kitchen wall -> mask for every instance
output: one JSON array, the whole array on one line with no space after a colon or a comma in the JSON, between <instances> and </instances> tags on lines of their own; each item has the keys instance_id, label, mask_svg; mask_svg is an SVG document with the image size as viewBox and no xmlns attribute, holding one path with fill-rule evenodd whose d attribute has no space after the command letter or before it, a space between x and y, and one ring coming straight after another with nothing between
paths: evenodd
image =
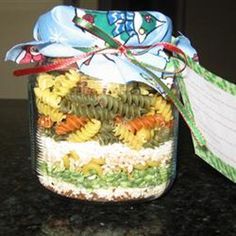
<instances>
[{"instance_id":1,"label":"kitchen wall","mask_svg":"<svg viewBox=\"0 0 236 236\"><path fill-rule=\"evenodd\" d=\"M18 66L14 63L10 62L5 62L4 59L5 54L8 49L17 43L28 41L32 40L32 32L34 24L38 17L38 16L52 8L53 6L62 4L65 2L62 0L0 0L0 27L1 31L0 36L0 98L21 99L27 98L27 81L26 77L21 77L17 78L12 75L12 71ZM80 6L86 8L97 8L98 2L97 0L87 1L89 0L80 0L79 3Z\"/></svg>"},{"instance_id":2,"label":"kitchen wall","mask_svg":"<svg viewBox=\"0 0 236 236\"><path fill-rule=\"evenodd\" d=\"M25 77L16 78L12 76L12 71L16 68L16 64L9 62L4 62L4 57L7 50L11 47L17 43L32 40L32 32L33 26L38 16L54 6L62 3L62 1L60 0L0 0L0 27L1 31L0 38L0 98L27 98L27 81Z\"/></svg>"}]
</instances>

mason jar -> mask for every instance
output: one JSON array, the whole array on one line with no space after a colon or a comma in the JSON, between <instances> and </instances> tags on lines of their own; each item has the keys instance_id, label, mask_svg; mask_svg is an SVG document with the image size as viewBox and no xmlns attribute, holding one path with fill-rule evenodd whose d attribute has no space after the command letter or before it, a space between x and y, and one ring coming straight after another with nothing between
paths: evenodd
<instances>
[{"instance_id":1,"label":"mason jar","mask_svg":"<svg viewBox=\"0 0 236 236\"><path fill-rule=\"evenodd\" d=\"M130 82L125 84L113 83L108 83L85 74L72 67L65 70L42 73L29 79L29 88L30 124L32 163L41 184L48 189L60 195L74 199L101 202L117 202L150 200L160 197L172 185L176 172L176 152L178 121L178 113L170 101L148 85L140 82ZM174 86L171 90L177 90Z\"/></svg>"}]
</instances>

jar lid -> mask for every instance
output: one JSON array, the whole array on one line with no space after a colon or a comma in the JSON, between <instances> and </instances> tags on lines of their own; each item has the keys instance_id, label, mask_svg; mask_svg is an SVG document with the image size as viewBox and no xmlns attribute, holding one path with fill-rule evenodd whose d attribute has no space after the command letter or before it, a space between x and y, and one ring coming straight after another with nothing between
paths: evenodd
<instances>
[{"instance_id":1,"label":"jar lid","mask_svg":"<svg viewBox=\"0 0 236 236\"><path fill-rule=\"evenodd\" d=\"M81 9L70 6L57 6L50 11L40 16L36 23L33 31L34 41L19 44L10 49L6 55L6 60L11 60L21 64L41 61L45 57L72 57L84 54L84 51L80 48L92 48L96 47L101 48L105 47L105 42L98 37L76 25L73 21L75 16L83 19L91 23L122 44L126 46L147 46L156 44L158 42L170 42L172 38L172 24L170 19L161 13L153 11L101 11ZM89 61L87 57L77 62L79 70L89 75L105 81L106 82L126 83L130 81L137 81L147 83L143 71L132 63L123 55L105 54L93 55ZM169 59L164 52L162 47L151 47L146 52L137 56L137 58L140 62L147 63L152 67L156 67L162 70L166 69ZM173 79L165 79L164 81L169 87L173 84ZM194 51L189 42L187 44L182 40L184 47ZM162 76L162 72L153 70L153 71L160 79ZM162 88L159 88L160 93Z\"/></svg>"}]
</instances>

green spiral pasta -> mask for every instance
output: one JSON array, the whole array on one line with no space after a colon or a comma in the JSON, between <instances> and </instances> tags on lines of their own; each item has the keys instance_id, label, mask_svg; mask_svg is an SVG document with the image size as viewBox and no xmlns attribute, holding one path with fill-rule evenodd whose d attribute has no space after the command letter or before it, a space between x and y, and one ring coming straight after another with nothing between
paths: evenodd
<instances>
[{"instance_id":1,"label":"green spiral pasta","mask_svg":"<svg viewBox=\"0 0 236 236\"><path fill-rule=\"evenodd\" d=\"M84 127L79 130L75 132L70 134L68 137L68 141L75 142L85 142L91 140L98 132L101 126L101 122L100 121L95 119L91 119Z\"/></svg>"},{"instance_id":2,"label":"green spiral pasta","mask_svg":"<svg viewBox=\"0 0 236 236\"><path fill-rule=\"evenodd\" d=\"M112 123L104 122L103 122L99 131L95 137L96 141L97 139L98 141L101 145L105 145L114 143L119 142L119 140L116 136L115 137L113 133L114 125Z\"/></svg>"},{"instance_id":3,"label":"green spiral pasta","mask_svg":"<svg viewBox=\"0 0 236 236\"><path fill-rule=\"evenodd\" d=\"M95 106L94 105L82 104L88 102L90 103L95 101L91 100L89 97L83 96L79 96L81 97L77 99L81 101L75 102L71 101L67 99L64 99L61 103L60 107L60 111L77 115L84 116L90 118L94 118L102 120L107 120L112 119L116 116L114 115L119 115L131 119L129 118L134 118L134 117L143 115L147 110L143 108L132 105L127 104L112 98L113 97L104 95L99 100L99 105Z\"/></svg>"},{"instance_id":4,"label":"green spiral pasta","mask_svg":"<svg viewBox=\"0 0 236 236\"><path fill-rule=\"evenodd\" d=\"M171 128L163 127L159 130L158 129L158 134L157 134L159 138L160 143L163 143L169 140L173 135L173 130Z\"/></svg>"},{"instance_id":5,"label":"green spiral pasta","mask_svg":"<svg viewBox=\"0 0 236 236\"><path fill-rule=\"evenodd\" d=\"M135 105L141 107L149 108L151 106L153 98L149 96L144 96L140 94L134 94L127 92L120 95L120 97L122 102L124 103L128 103L130 105Z\"/></svg>"},{"instance_id":6,"label":"green spiral pasta","mask_svg":"<svg viewBox=\"0 0 236 236\"><path fill-rule=\"evenodd\" d=\"M154 148L159 146L163 143L169 140L172 134L171 129L169 128L163 127L158 130L154 131L154 135L152 139L148 142L144 144L144 148Z\"/></svg>"},{"instance_id":7,"label":"green spiral pasta","mask_svg":"<svg viewBox=\"0 0 236 236\"><path fill-rule=\"evenodd\" d=\"M43 132L47 137L51 137L52 138L56 141L63 141L67 140L68 135L58 135L56 134L54 129L48 128L50 129L46 128L41 128L41 132L42 130Z\"/></svg>"},{"instance_id":8,"label":"green spiral pasta","mask_svg":"<svg viewBox=\"0 0 236 236\"><path fill-rule=\"evenodd\" d=\"M66 99L72 102L74 102L85 105L90 105L94 106L98 104L97 97L93 95L86 95L79 92L79 91L74 90L66 96Z\"/></svg>"},{"instance_id":9,"label":"green spiral pasta","mask_svg":"<svg viewBox=\"0 0 236 236\"><path fill-rule=\"evenodd\" d=\"M127 103L124 103L120 100L111 96L107 95L102 95L104 96L100 96L99 101L100 106L107 109L115 114L117 114L123 116L127 118L133 118L137 116L140 116L146 112L147 110L141 107L135 106L136 105L131 105Z\"/></svg>"},{"instance_id":10,"label":"green spiral pasta","mask_svg":"<svg viewBox=\"0 0 236 236\"><path fill-rule=\"evenodd\" d=\"M81 104L77 103L72 103L70 107L70 112L73 114L90 118L90 119L94 118L100 120L109 120L114 118L115 116L115 114L106 109L101 108L103 107L85 106L81 106Z\"/></svg>"},{"instance_id":11,"label":"green spiral pasta","mask_svg":"<svg viewBox=\"0 0 236 236\"><path fill-rule=\"evenodd\" d=\"M119 99L108 95L103 95L99 97L99 105L103 108L105 108L114 112L115 113L117 113L119 110L119 106L121 106L122 105Z\"/></svg>"},{"instance_id":12,"label":"green spiral pasta","mask_svg":"<svg viewBox=\"0 0 236 236\"><path fill-rule=\"evenodd\" d=\"M121 104L121 106L119 106L119 109L117 113L118 114L122 116L126 117L130 119L133 118L137 116L142 116L144 113L145 115L146 109L144 109L140 107L134 106L127 104Z\"/></svg>"},{"instance_id":13,"label":"green spiral pasta","mask_svg":"<svg viewBox=\"0 0 236 236\"><path fill-rule=\"evenodd\" d=\"M64 113L69 113L70 115L72 108L72 102L64 98L63 98L60 104L59 110Z\"/></svg>"},{"instance_id":14,"label":"green spiral pasta","mask_svg":"<svg viewBox=\"0 0 236 236\"><path fill-rule=\"evenodd\" d=\"M153 139L143 145L144 148L152 148L152 149L156 147L159 147L160 145L160 144L159 140Z\"/></svg>"},{"instance_id":15,"label":"green spiral pasta","mask_svg":"<svg viewBox=\"0 0 236 236\"><path fill-rule=\"evenodd\" d=\"M100 133L95 137L96 141L97 139L99 143L101 145L106 145L115 143L119 142L119 139L117 137L110 133L108 133L102 132L104 133Z\"/></svg>"},{"instance_id":16,"label":"green spiral pasta","mask_svg":"<svg viewBox=\"0 0 236 236\"><path fill-rule=\"evenodd\" d=\"M152 148L159 147L162 142L160 135L160 132L158 131L154 131L154 134L152 139L148 142L144 144L144 148Z\"/></svg>"},{"instance_id":17,"label":"green spiral pasta","mask_svg":"<svg viewBox=\"0 0 236 236\"><path fill-rule=\"evenodd\" d=\"M109 121L104 121L101 125L101 129L100 127L99 133L102 132L108 132L108 133L112 132L113 128L114 130L114 126L113 122Z\"/></svg>"}]
</instances>

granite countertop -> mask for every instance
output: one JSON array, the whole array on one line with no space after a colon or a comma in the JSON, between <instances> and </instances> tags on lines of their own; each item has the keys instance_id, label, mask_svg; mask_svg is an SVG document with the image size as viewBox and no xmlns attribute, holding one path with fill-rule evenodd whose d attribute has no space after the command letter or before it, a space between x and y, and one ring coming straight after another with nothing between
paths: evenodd
<instances>
[{"instance_id":1,"label":"granite countertop","mask_svg":"<svg viewBox=\"0 0 236 236\"><path fill-rule=\"evenodd\" d=\"M133 205L103 205L87 204L57 196L41 186L31 170L31 162L29 156L29 145L27 111L27 102L23 100L0 100L1 114L0 179L1 183L0 188L1 193L0 198L1 202L0 217L0 234L5 236L12 235L90 235L138 236L149 235L185 235L236 235L236 185L217 172L194 154L189 132L184 124L180 121L180 131L178 155L178 171L176 180L169 192L159 199L145 203Z\"/></svg>"}]
</instances>

